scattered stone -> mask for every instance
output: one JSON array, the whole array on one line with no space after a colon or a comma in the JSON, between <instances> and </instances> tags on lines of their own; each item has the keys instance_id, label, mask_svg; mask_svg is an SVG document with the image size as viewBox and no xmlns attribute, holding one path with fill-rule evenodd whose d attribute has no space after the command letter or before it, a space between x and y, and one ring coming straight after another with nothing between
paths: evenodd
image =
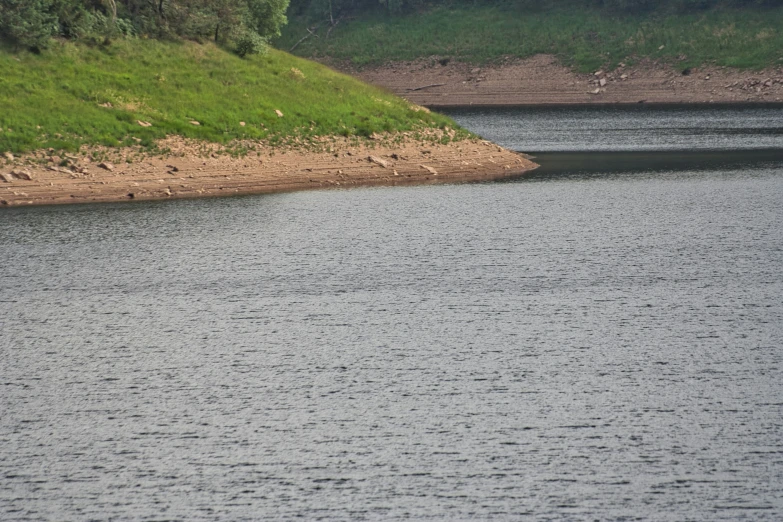
<instances>
[{"instance_id":1,"label":"scattered stone","mask_svg":"<svg viewBox=\"0 0 783 522\"><path fill-rule=\"evenodd\" d=\"M476 68L471 70L471 74L478 74L482 71L481 70L480 68Z\"/></svg>"},{"instance_id":2,"label":"scattered stone","mask_svg":"<svg viewBox=\"0 0 783 522\"><path fill-rule=\"evenodd\" d=\"M600 88L597 88L592 91L589 92L594 95L597 95L601 92Z\"/></svg>"},{"instance_id":3,"label":"scattered stone","mask_svg":"<svg viewBox=\"0 0 783 522\"><path fill-rule=\"evenodd\" d=\"M113 107L111 103L110 102L106 102L106 103L101 104L97 104L101 107L107 108L111 108Z\"/></svg>"},{"instance_id":4,"label":"scattered stone","mask_svg":"<svg viewBox=\"0 0 783 522\"><path fill-rule=\"evenodd\" d=\"M171 192L170 188L166 188L163 192L168 196L172 196L172 190Z\"/></svg>"},{"instance_id":5,"label":"scattered stone","mask_svg":"<svg viewBox=\"0 0 783 522\"><path fill-rule=\"evenodd\" d=\"M241 127L245 127L246 126L246 122L242 121L240 121L239 124Z\"/></svg>"},{"instance_id":6,"label":"scattered stone","mask_svg":"<svg viewBox=\"0 0 783 522\"><path fill-rule=\"evenodd\" d=\"M275 110L275 114L280 118L282 118L284 115L280 110L276 109Z\"/></svg>"},{"instance_id":7,"label":"scattered stone","mask_svg":"<svg viewBox=\"0 0 783 522\"><path fill-rule=\"evenodd\" d=\"M14 155L10 152L6 152L5 151L4 156L8 161L12 161L15 159Z\"/></svg>"},{"instance_id":8,"label":"scattered stone","mask_svg":"<svg viewBox=\"0 0 783 522\"><path fill-rule=\"evenodd\" d=\"M710 75L706 75L704 79L705 80L710 80L711 76Z\"/></svg>"},{"instance_id":9,"label":"scattered stone","mask_svg":"<svg viewBox=\"0 0 783 522\"><path fill-rule=\"evenodd\" d=\"M8 183L12 182L13 178L14 177L9 174L5 174L1 172L0 173L0 180L2 180L4 182Z\"/></svg>"},{"instance_id":10,"label":"scattered stone","mask_svg":"<svg viewBox=\"0 0 783 522\"><path fill-rule=\"evenodd\" d=\"M433 168L429 166L425 165L420 165L420 167L421 167L433 175L438 175L438 172Z\"/></svg>"},{"instance_id":11,"label":"scattered stone","mask_svg":"<svg viewBox=\"0 0 783 522\"><path fill-rule=\"evenodd\" d=\"M620 77L621 80L627 80L628 76L627 74L622 74Z\"/></svg>"},{"instance_id":12,"label":"scattered stone","mask_svg":"<svg viewBox=\"0 0 783 522\"><path fill-rule=\"evenodd\" d=\"M14 170L10 172L11 176L21 180L26 180L30 181L34 179L33 178L30 172L26 170Z\"/></svg>"},{"instance_id":13,"label":"scattered stone","mask_svg":"<svg viewBox=\"0 0 783 522\"><path fill-rule=\"evenodd\" d=\"M190 123L191 124L195 126L199 126L201 125L200 122L199 122L195 120L191 120Z\"/></svg>"},{"instance_id":14,"label":"scattered stone","mask_svg":"<svg viewBox=\"0 0 783 522\"><path fill-rule=\"evenodd\" d=\"M607 82L605 78L601 78L599 82L599 86L602 87L606 86Z\"/></svg>"},{"instance_id":15,"label":"scattered stone","mask_svg":"<svg viewBox=\"0 0 783 522\"><path fill-rule=\"evenodd\" d=\"M603 76L604 75L604 71L603 70L599 70L594 73L594 76L599 77Z\"/></svg>"},{"instance_id":16,"label":"scattered stone","mask_svg":"<svg viewBox=\"0 0 783 522\"><path fill-rule=\"evenodd\" d=\"M104 169L108 171L114 171L114 167L115 168L111 163L107 162L103 162L99 164L98 163L98 167Z\"/></svg>"},{"instance_id":17,"label":"scattered stone","mask_svg":"<svg viewBox=\"0 0 783 522\"><path fill-rule=\"evenodd\" d=\"M371 156L368 157L368 161L379 165L384 168L388 168L388 162L376 156L369 155Z\"/></svg>"},{"instance_id":18,"label":"scattered stone","mask_svg":"<svg viewBox=\"0 0 783 522\"><path fill-rule=\"evenodd\" d=\"M150 127L153 125L150 123L145 121L137 120L138 125L142 126L143 127Z\"/></svg>"},{"instance_id":19,"label":"scattered stone","mask_svg":"<svg viewBox=\"0 0 783 522\"><path fill-rule=\"evenodd\" d=\"M660 45L662 46L659 46L658 50L663 50L665 47L665 45Z\"/></svg>"}]
</instances>

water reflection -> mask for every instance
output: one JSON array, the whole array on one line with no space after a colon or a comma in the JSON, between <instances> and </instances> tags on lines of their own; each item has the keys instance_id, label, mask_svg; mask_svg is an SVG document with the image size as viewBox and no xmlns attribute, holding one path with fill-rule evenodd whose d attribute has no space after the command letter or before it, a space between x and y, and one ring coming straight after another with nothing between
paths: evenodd
<instances>
[{"instance_id":1,"label":"water reflection","mask_svg":"<svg viewBox=\"0 0 783 522\"><path fill-rule=\"evenodd\" d=\"M464 109L447 111L449 115L471 130L512 150L548 152L599 151L664 151L783 149L783 106L668 106L652 108L632 105L626 106L496 109Z\"/></svg>"},{"instance_id":2,"label":"water reflection","mask_svg":"<svg viewBox=\"0 0 783 522\"><path fill-rule=\"evenodd\" d=\"M671 151L593 152L535 152L531 154L540 167L522 178L528 180L538 180L558 175L604 177L609 174L628 172L636 173L645 172L666 172L711 171L723 170L728 171L766 169L775 168L783 164L783 149L764 149L760 150L700 151Z\"/></svg>"}]
</instances>

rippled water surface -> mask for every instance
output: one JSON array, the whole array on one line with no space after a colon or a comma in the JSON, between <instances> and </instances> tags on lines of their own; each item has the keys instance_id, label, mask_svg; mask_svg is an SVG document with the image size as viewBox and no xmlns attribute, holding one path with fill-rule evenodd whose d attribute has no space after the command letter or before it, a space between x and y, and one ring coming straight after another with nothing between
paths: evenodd
<instances>
[{"instance_id":1,"label":"rippled water surface","mask_svg":"<svg viewBox=\"0 0 783 522\"><path fill-rule=\"evenodd\" d=\"M783 164L774 156L710 165L697 161L673 167L653 166L632 155L624 168L593 169L591 156L511 182L311 192L227 199L4 210L0 223L0 520L492 519L497 520L779 520L783 519ZM652 110L636 114L638 140L664 115ZM573 112L551 110L538 134L574 117Z\"/></svg>"},{"instance_id":2,"label":"rippled water surface","mask_svg":"<svg viewBox=\"0 0 783 522\"><path fill-rule=\"evenodd\" d=\"M471 130L508 148L527 151L632 151L755 150L771 148L783 149L783 104L765 106L660 106L652 108L644 106L584 106L572 108L467 109L450 111L450 115Z\"/></svg>"}]
</instances>

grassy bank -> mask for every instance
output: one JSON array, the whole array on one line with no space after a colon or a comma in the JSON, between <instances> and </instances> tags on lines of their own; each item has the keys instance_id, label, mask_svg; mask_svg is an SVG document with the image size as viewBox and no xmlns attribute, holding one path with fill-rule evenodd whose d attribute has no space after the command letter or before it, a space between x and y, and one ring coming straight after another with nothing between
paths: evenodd
<instances>
[{"instance_id":1,"label":"grassy bank","mask_svg":"<svg viewBox=\"0 0 783 522\"><path fill-rule=\"evenodd\" d=\"M375 133L455 126L449 118L419 110L401 99L309 61L274 50L265 55L242 59L211 44L175 43L136 39L95 47L71 43L57 43L40 55L0 48L0 151L17 153L46 148L73 150L82 145L140 145L151 149L158 139L172 134L221 144L244 139L268 140L274 143L327 135L369 136Z\"/></svg>"},{"instance_id":2,"label":"grassy bank","mask_svg":"<svg viewBox=\"0 0 783 522\"><path fill-rule=\"evenodd\" d=\"M751 69L783 64L783 9L725 9L686 14L617 15L594 9L572 8L529 13L507 7L457 7L439 8L416 14L396 16L374 13L363 13L342 21L326 37L326 25L322 25L318 38L310 37L296 47L296 54L309 57L351 61L356 66L436 56L481 64L495 62L507 57L528 57L540 53L557 55L563 63L585 72L623 62L630 63L645 58L669 61L683 68L698 66L706 63ZM276 45L287 50L304 35L311 20L293 17Z\"/></svg>"}]
</instances>

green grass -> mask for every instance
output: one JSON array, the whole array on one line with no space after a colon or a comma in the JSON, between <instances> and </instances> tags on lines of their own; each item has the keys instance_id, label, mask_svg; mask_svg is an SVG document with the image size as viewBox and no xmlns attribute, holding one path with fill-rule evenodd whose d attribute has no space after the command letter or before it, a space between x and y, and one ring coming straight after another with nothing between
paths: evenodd
<instances>
[{"instance_id":1,"label":"green grass","mask_svg":"<svg viewBox=\"0 0 783 522\"><path fill-rule=\"evenodd\" d=\"M449 118L414 109L409 103L318 64L274 50L265 55L242 59L211 44L170 43L148 40L124 40L103 48L62 42L40 55L0 48L0 152L20 153L47 148L72 151L83 145L138 145L152 149L159 138L173 135L226 144L236 140L266 140L277 143L318 136L369 136L376 133L456 126ZM137 121L152 123L152 127L141 127ZM285 115L279 118L274 110L279 110Z\"/></svg>"},{"instance_id":2,"label":"green grass","mask_svg":"<svg viewBox=\"0 0 783 522\"><path fill-rule=\"evenodd\" d=\"M297 55L350 61L357 66L433 56L446 57L479 64L496 62L505 57L528 57L540 53L555 54L566 64L584 72L624 62L630 63L643 58L660 59L690 67L711 63L733 67L757 69L773 65L783 65L783 8L764 10L716 10L687 15L657 14L642 16L620 16L593 9L577 8L528 13L495 7L455 7L435 9L413 15L392 17L369 13L361 14L338 25L327 39L322 28L320 38L308 38L295 51ZM276 45L288 50L305 32L306 20L293 18Z\"/></svg>"}]
</instances>

